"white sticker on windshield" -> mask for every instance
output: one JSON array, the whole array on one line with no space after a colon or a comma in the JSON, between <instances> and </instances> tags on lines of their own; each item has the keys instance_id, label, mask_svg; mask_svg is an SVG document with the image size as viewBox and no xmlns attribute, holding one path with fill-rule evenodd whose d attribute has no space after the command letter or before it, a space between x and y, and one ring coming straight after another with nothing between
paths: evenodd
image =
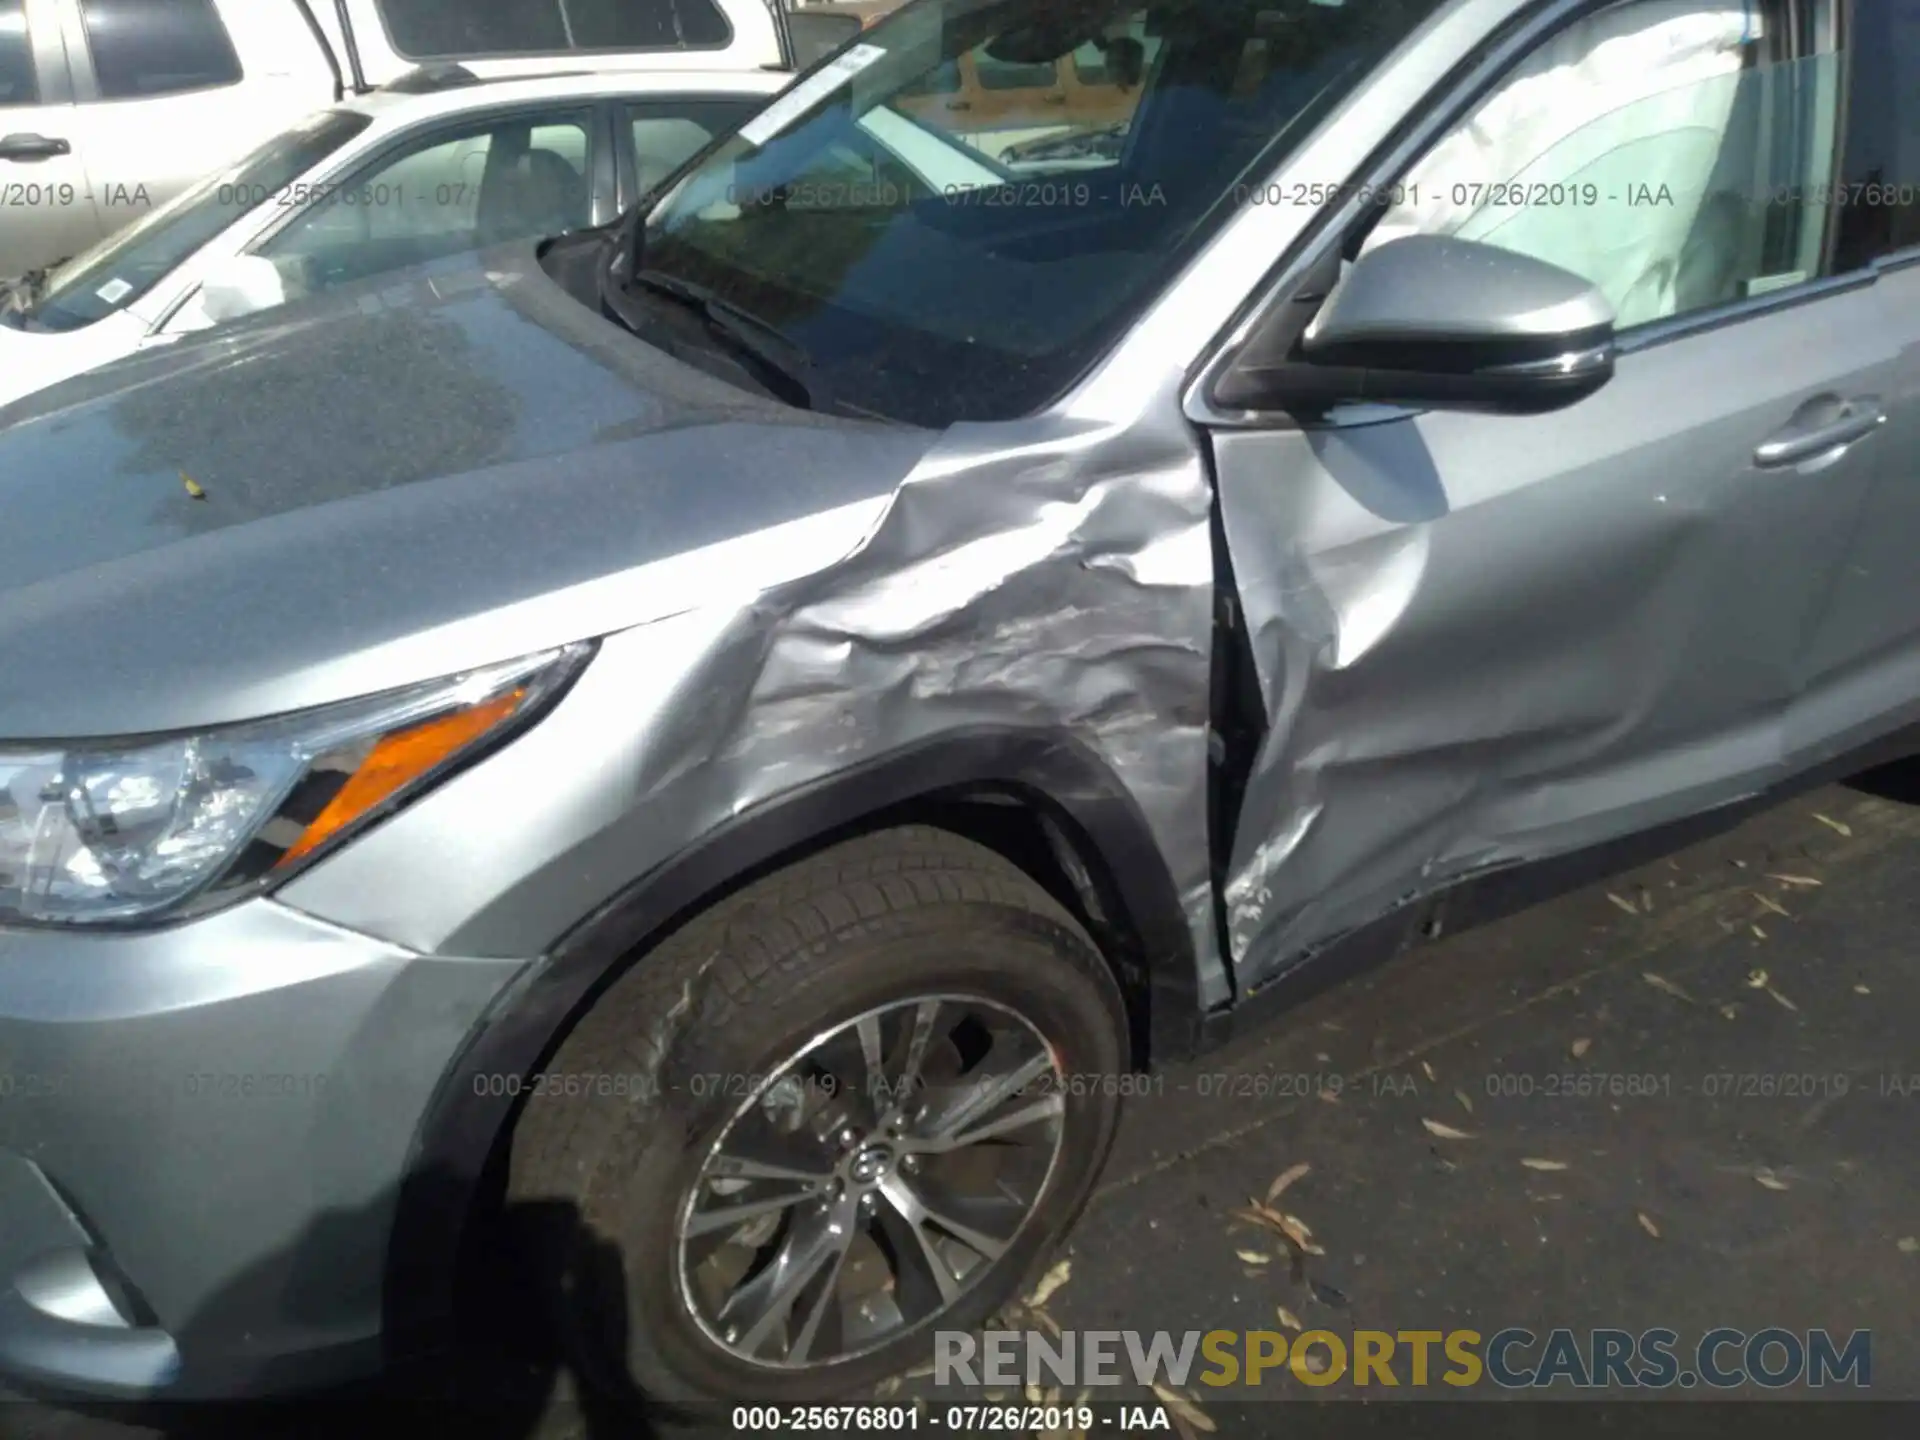
<instances>
[{"instance_id":1,"label":"white sticker on windshield","mask_svg":"<svg viewBox=\"0 0 1920 1440\"><path fill-rule=\"evenodd\" d=\"M884 58L887 52L883 47L860 43L825 65L783 95L739 131L740 136L757 148L763 147L850 79Z\"/></svg>"},{"instance_id":2,"label":"white sticker on windshield","mask_svg":"<svg viewBox=\"0 0 1920 1440\"><path fill-rule=\"evenodd\" d=\"M123 279L115 278L97 289L96 294L97 298L108 304L116 303L133 290L133 285Z\"/></svg>"}]
</instances>

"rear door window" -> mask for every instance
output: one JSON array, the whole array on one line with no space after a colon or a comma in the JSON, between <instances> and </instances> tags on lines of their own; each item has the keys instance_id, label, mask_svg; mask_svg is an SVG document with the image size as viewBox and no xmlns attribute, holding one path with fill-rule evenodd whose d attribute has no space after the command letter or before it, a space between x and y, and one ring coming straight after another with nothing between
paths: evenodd
<instances>
[{"instance_id":1,"label":"rear door window","mask_svg":"<svg viewBox=\"0 0 1920 1440\"><path fill-rule=\"evenodd\" d=\"M0 0L0 107L22 107L36 104L39 98L32 49L28 32L23 0Z\"/></svg>"},{"instance_id":2,"label":"rear door window","mask_svg":"<svg viewBox=\"0 0 1920 1440\"><path fill-rule=\"evenodd\" d=\"M380 12L394 50L409 60L591 51L669 50L723 48L732 40L732 27L714 0L380 0Z\"/></svg>"},{"instance_id":3,"label":"rear door window","mask_svg":"<svg viewBox=\"0 0 1920 1440\"><path fill-rule=\"evenodd\" d=\"M81 0L81 12L102 100L136 99L231 85L243 79L240 61L212 0Z\"/></svg>"},{"instance_id":4,"label":"rear door window","mask_svg":"<svg viewBox=\"0 0 1920 1440\"><path fill-rule=\"evenodd\" d=\"M1920 246L1920 3L1885 0L1855 8L1845 157L1834 200L1839 215L1834 270L1844 273L1862 268L1886 256Z\"/></svg>"},{"instance_id":5,"label":"rear door window","mask_svg":"<svg viewBox=\"0 0 1920 1440\"><path fill-rule=\"evenodd\" d=\"M628 106L638 189L641 194L649 192L724 133L731 132L753 116L760 107L756 100L714 100L694 103L640 103Z\"/></svg>"}]
</instances>

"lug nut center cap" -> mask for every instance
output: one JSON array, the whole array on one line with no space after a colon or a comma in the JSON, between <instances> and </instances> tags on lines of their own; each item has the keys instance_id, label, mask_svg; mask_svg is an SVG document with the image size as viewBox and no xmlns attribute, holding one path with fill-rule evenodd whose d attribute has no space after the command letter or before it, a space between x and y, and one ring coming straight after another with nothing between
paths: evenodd
<instances>
[{"instance_id":1,"label":"lug nut center cap","mask_svg":"<svg viewBox=\"0 0 1920 1440\"><path fill-rule=\"evenodd\" d=\"M882 1144L869 1144L856 1151L848 1163L848 1177L857 1184L869 1185L877 1182L891 1170L894 1162L892 1147Z\"/></svg>"}]
</instances>

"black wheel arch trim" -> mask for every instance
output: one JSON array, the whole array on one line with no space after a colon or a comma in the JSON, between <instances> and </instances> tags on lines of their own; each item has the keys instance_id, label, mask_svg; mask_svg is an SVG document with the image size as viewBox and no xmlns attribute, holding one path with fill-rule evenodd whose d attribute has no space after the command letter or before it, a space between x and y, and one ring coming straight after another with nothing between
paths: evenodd
<instances>
[{"instance_id":1,"label":"black wheel arch trim","mask_svg":"<svg viewBox=\"0 0 1920 1440\"><path fill-rule=\"evenodd\" d=\"M579 1012L653 943L722 894L807 847L868 826L893 811L958 790L1001 790L1038 803L1050 833L1061 834L1095 880L1111 932L1131 953L1109 956L1116 965L1143 969L1151 1021L1149 1044L1156 1059L1191 1054L1204 1034L1195 951L1180 895L1140 806L1107 765L1089 746L1059 731L1017 727L972 727L850 769L748 810L665 864L638 878L561 938L496 1001L444 1076L423 1121L397 1202L385 1273L384 1328L389 1356L397 1361L444 1342L452 1315L467 1227L491 1161L517 1110L518 1097L483 1093L475 1077L534 1075Z\"/></svg>"}]
</instances>

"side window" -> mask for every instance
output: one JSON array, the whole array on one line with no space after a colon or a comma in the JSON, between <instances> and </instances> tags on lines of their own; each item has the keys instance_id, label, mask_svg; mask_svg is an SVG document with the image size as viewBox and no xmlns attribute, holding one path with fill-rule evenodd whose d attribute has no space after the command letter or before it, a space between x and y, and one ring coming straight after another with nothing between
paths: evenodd
<instances>
[{"instance_id":1,"label":"side window","mask_svg":"<svg viewBox=\"0 0 1920 1440\"><path fill-rule=\"evenodd\" d=\"M0 107L17 107L35 105L38 101L38 90L31 44L27 26L23 0L0 0Z\"/></svg>"},{"instance_id":2,"label":"side window","mask_svg":"<svg viewBox=\"0 0 1920 1440\"><path fill-rule=\"evenodd\" d=\"M241 65L212 0L79 0L102 100L135 99L236 84L242 79Z\"/></svg>"},{"instance_id":3,"label":"side window","mask_svg":"<svg viewBox=\"0 0 1920 1440\"><path fill-rule=\"evenodd\" d=\"M493 244L561 233L588 224L592 207L587 164L589 117L583 113L557 117L519 117L425 137L324 188L326 195L256 250L276 261L298 294Z\"/></svg>"},{"instance_id":4,"label":"side window","mask_svg":"<svg viewBox=\"0 0 1920 1440\"><path fill-rule=\"evenodd\" d=\"M1920 246L1920 6L1884 1L1855 7L1846 149L1835 197L1839 212L1834 267L1842 273L1864 267L1889 254Z\"/></svg>"},{"instance_id":5,"label":"side window","mask_svg":"<svg viewBox=\"0 0 1920 1440\"><path fill-rule=\"evenodd\" d=\"M733 131L757 111L755 103L713 101L700 104L653 105L639 104L628 106L639 192L644 194L657 186L721 134Z\"/></svg>"},{"instance_id":6,"label":"side window","mask_svg":"<svg viewBox=\"0 0 1920 1440\"><path fill-rule=\"evenodd\" d=\"M458 0L380 0L379 7L395 51L407 59L603 50L662 50L723 47L731 41L731 26L714 0Z\"/></svg>"},{"instance_id":7,"label":"side window","mask_svg":"<svg viewBox=\"0 0 1920 1440\"><path fill-rule=\"evenodd\" d=\"M1543 45L1407 174L1363 249L1409 234L1447 234L1528 254L1582 275L1607 294L1623 329L1802 283L1820 274L1829 232L1842 73L1838 52L1791 45L1790 29L1768 4L1699 0L1632 0L1579 21Z\"/></svg>"}]
</instances>

